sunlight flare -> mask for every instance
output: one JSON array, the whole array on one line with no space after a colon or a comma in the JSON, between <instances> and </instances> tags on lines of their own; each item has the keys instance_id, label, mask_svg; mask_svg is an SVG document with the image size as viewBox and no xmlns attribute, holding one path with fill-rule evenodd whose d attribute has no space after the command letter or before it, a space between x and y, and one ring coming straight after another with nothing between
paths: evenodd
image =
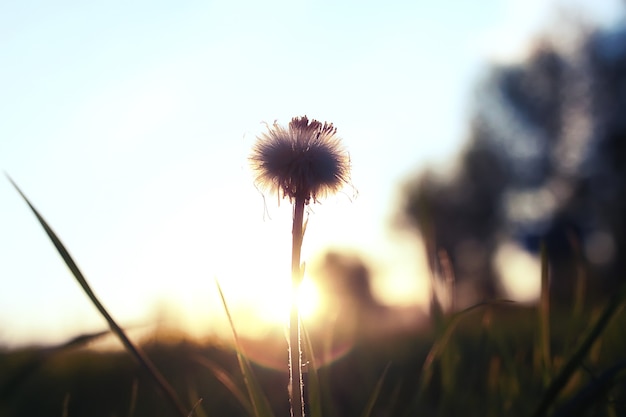
<instances>
[{"instance_id":1,"label":"sunlight flare","mask_svg":"<svg viewBox=\"0 0 626 417\"><path fill-rule=\"evenodd\" d=\"M257 297L263 299L258 302L259 316L262 320L271 325L279 324L284 325L289 316L291 305L291 288L283 286L273 286L264 293L257 293ZM306 276L302 282L297 292L298 307L301 316L306 322L313 321L319 315L323 307L323 298L314 282Z\"/></svg>"}]
</instances>

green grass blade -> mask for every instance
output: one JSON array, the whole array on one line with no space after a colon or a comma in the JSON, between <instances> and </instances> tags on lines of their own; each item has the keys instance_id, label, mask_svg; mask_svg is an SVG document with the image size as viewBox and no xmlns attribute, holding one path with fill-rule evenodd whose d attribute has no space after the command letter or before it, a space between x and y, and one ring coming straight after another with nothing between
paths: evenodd
<instances>
[{"instance_id":1,"label":"green grass blade","mask_svg":"<svg viewBox=\"0 0 626 417\"><path fill-rule=\"evenodd\" d=\"M322 410L321 387L319 375L317 370L318 368L314 354L312 343L305 325L302 322L301 327L302 333L304 337L305 349L306 367L308 376L307 385L308 399L307 397L308 412L311 417L322 417Z\"/></svg>"},{"instance_id":2,"label":"green grass blade","mask_svg":"<svg viewBox=\"0 0 626 417\"><path fill-rule=\"evenodd\" d=\"M206 358L198 356L193 359L200 365L210 370L213 374L233 395L250 416L255 414L253 407L245 393L240 389L232 377L227 372L212 361Z\"/></svg>"},{"instance_id":3,"label":"green grass blade","mask_svg":"<svg viewBox=\"0 0 626 417\"><path fill-rule=\"evenodd\" d=\"M553 417L562 417L576 415L581 415L594 405L605 403L610 390L618 383L622 383L624 375L626 377L626 361L621 361L610 368L595 378L586 386L580 389L578 393L564 404L560 406L558 410L553 415Z\"/></svg>"},{"instance_id":4,"label":"green grass blade","mask_svg":"<svg viewBox=\"0 0 626 417\"><path fill-rule=\"evenodd\" d=\"M131 398L130 398L128 410L127 417L134 417L137 404L138 388L139 387L137 379L134 379L131 388Z\"/></svg>"},{"instance_id":5,"label":"green grass blade","mask_svg":"<svg viewBox=\"0 0 626 417\"><path fill-rule=\"evenodd\" d=\"M216 278L215 280L220 297L229 322L230 327L234 338L237 356L240 367L252 406L254 412L254 416L259 417L272 417L274 416L266 396L264 394L255 376L249 361L243 353L243 348L241 344L223 292Z\"/></svg>"},{"instance_id":6,"label":"green grass blade","mask_svg":"<svg viewBox=\"0 0 626 417\"><path fill-rule=\"evenodd\" d=\"M204 411L201 407L202 402L202 398L198 398L194 403L187 417L192 417L195 415L199 417L206 417L206 415Z\"/></svg>"},{"instance_id":7,"label":"green grass blade","mask_svg":"<svg viewBox=\"0 0 626 417\"><path fill-rule=\"evenodd\" d=\"M75 337L64 343L54 347L47 349L53 351L61 351L84 346L91 342L111 333L110 329L98 332L89 334L83 334Z\"/></svg>"},{"instance_id":8,"label":"green grass blade","mask_svg":"<svg viewBox=\"0 0 626 417\"><path fill-rule=\"evenodd\" d=\"M562 389L564 388L577 369L581 366L582 362L593 345L598 339L611 320L622 306L626 295L626 286L622 286L620 290L613 295L600 316L585 338L579 344L573 354L550 384L536 409L533 416L538 417L546 415L547 411L557 398Z\"/></svg>"},{"instance_id":9,"label":"green grass blade","mask_svg":"<svg viewBox=\"0 0 626 417\"><path fill-rule=\"evenodd\" d=\"M34 351L31 357L22 365L18 367L15 371L6 373L2 377L0 383L0 405L5 398L10 398L20 386L28 380L30 376L41 368L51 356L76 348L79 348L110 333L111 331L107 330L91 334L84 334L76 337L64 343Z\"/></svg>"},{"instance_id":10,"label":"green grass blade","mask_svg":"<svg viewBox=\"0 0 626 417\"><path fill-rule=\"evenodd\" d=\"M380 395L385 378L391 364L388 364L385 368L375 387L373 392L370 396L367 404L361 416L362 417L370 417L374 407Z\"/></svg>"},{"instance_id":11,"label":"green grass blade","mask_svg":"<svg viewBox=\"0 0 626 417\"><path fill-rule=\"evenodd\" d=\"M436 359L441 356L442 353L446 347L454 331L461 320L463 318L471 312L480 308L502 304L509 304L513 302L509 300L496 300L494 301L482 302L469 307L457 313L453 314L445 326L442 334L437 339L431 348L426 358L422 367L422 374L421 381L417 397L421 397L432 377L433 371L433 365Z\"/></svg>"},{"instance_id":12,"label":"green grass blade","mask_svg":"<svg viewBox=\"0 0 626 417\"><path fill-rule=\"evenodd\" d=\"M86 279L61 241L39 212L35 208L14 181L7 175L9 180L27 204L36 217L57 250L79 284L94 305L107 322L113 333L119 338L123 345L140 364L147 370L153 381L159 389L171 403L181 417L188 417L188 413L171 386L139 347L134 345L119 325L114 320L93 292Z\"/></svg>"},{"instance_id":13,"label":"green grass blade","mask_svg":"<svg viewBox=\"0 0 626 417\"><path fill-rule=\"evenodd\" d=\"M546 385L552 374L552 365L550 343L551 345L550 326L550 299L549 276L549 266L547 256L547 250L545 244L541 245L541 287L540 300L538 309L539 338L541 371L543 378Z\"/></svg>"}]
</instances>

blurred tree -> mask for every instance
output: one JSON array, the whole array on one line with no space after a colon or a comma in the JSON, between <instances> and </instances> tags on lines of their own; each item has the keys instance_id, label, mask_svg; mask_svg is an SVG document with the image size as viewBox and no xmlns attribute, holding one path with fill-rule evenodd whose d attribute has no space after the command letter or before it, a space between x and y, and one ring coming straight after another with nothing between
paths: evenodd
<instances>
[{"instance_id":1,"label":"blurred tree","mask_svg":"<svg viewBox=\"0 0 626 417\"><path fill-rule=\"evenodd\" d=\"M467 145L460 154L453 172L444 177L429 169L408 181L405 190L406 199L401 214L405 224L416 226L425 240L432 268L438 269L437 251L445 251L452 265L462 300L469 287L474 293L467 302L502 295L493 261L498 247L512 240L531 253L538 253L541 243L545 243L551 266L551 281L554 293L562 297L570 297L580 258L587 269L588 283L597 294L615 287L625 271L626 247L624 216L626 210L626 26L596 29L577 23L559 32L559 36L542 36L530 53L521 63L493 65L478 86Z\"/></svg>"},{"instance_id":2,"label":"blurred tree","mask_svg":"<svg viewBox=\"0 0 626 417\"><path fill-rule=\"evenodd\" d=\"M378 300L372 288L372 277L370 268L364 258L359 254L337 250L328 250L312 267L309 275L318 289L323 305L323 309L316 317L314 323L309 323L308 327L311 332L315 325L326 335L329 329L333 328L336 336L347 336L353 342L357 340L363 341L368 339L410 331L410 332L427 325L427 318L419 307L409 306L385 305Z\"/></svg>"},{"instance_id":3,"label":"blurred tree","mask_svg":"<svg viewBox=\"0 0 626 417\"><path fill-rule=\"evenodd\" d=\"M312 276L324 298L325 307L324 312L328 319L335 322L344 329L349 329L352 333L359 324L367 323L366 316L373 312L378 311L381 307L374 297L371 288L371 279L369 269L358 255L331 251L326 253L320 263L314 268Z\"/></svg>"}]
</instances>

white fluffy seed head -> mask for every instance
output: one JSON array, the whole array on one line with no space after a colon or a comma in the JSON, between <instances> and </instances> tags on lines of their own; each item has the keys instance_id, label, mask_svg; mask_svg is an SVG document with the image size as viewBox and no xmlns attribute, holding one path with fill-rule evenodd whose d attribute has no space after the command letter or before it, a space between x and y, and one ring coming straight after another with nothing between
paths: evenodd
<instances>
[{"instance_id":1,"label":"white fluffy seed head","mask_svg":"<svg viewBox=\"0 0 626 417\"><path fill-rule=\"evenodd\" d=\"M255 181L259 187L291 200L302 198L308 203L312 197L314 202L319 198L338 191L349 181L350 171L350 158L336 134L337 129L330 123L322 123L316 120L309 121L307 116L292 118L287 128L274 123L267 131L258 137L249 160L256 175Z\"/></svg>"}]
</instances>

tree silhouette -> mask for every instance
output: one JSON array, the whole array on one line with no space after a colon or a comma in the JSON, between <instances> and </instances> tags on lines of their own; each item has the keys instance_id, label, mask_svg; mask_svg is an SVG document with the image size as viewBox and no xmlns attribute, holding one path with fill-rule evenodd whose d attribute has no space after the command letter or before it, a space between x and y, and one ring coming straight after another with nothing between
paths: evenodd
<instances>
[{"instance_id":1,"label":"tree silhouette","mask_svg":"<svg viewBox=\"0 0 626 417\"><path fill-rule=\"evenodd\" d=\"M453 174L443 178L431 167L406 183L406 198L401 214L406 224L417 227L426 241L432 268L438 269L436 251L446 251L458 284L471 284L477 295L474 299L501 295L497 272L493 267L496 248L508 241L513 241L531 253L539 253L541 243L545 244L551 268L551 281L554 293L563 298L569 297L578 268L585 265L588 288L599 294L615 287L625 272L626 249L624 215L626 211L626 26L621 25L608 29L594 29L579 25L569 28L567 41L556 37L542 36L526 59L516 64L493 65L477 88L476 101L471 117L469 141L458 157Z\"/></svg>"},{"instance_id":2,"label":"tree silhouette","mask_svg":"<svg viewBox=\"0 0 626 417\"><path fill-rule=\"evenodd\" d=\"M325 301L325 319L335 323L345 331L352 332L357 331L359 326L363 326L369 322L367 317L380 311L381 307L374 297L371 287L371 278L369 268L358 255L334 251L328 251L311 273Z\"/></svg>"}]
</instances>

